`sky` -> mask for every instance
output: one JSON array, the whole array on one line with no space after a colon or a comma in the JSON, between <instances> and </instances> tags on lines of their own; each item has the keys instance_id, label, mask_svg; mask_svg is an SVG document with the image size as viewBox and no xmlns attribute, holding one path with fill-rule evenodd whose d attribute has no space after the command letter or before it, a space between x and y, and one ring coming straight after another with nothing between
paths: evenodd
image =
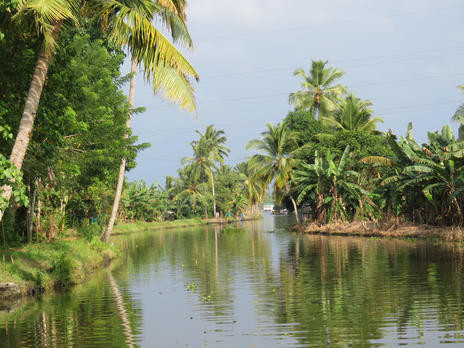
<instances>
[{"instance_id":1,"label":"sky","mask_svg":"<svg viewBox=\"0 0 464 348\"><path fill-rule=\"evenodd\" d=\"M457 107L464 102L464 95L455 87L464 83L464 28L463 24L464 2L456 0L394 0L390 1L366 0L327 0L323 1L299 0L190 0L187 10L187 23L194 42L193 50L182 50L200 75L200 82L194 84L199 118L175 107L154 94L151 85L138 76L136 86L135 107L145 107L146 111L133 117L133 134L139 137L139 142L150 142L152 147L138 154L136 168L127 173L129 181L142 179L151 184L157 182L164 186L166 175L176 175L182 158L193 154L189 143L196 137L195 129L203 131L209 123L225 131L230 152L226 163L232 166L252 155L251 151L245 151L245 145L250 139L259 138L267 122L278 123L294 108L288 102L289 93L300 90L300 80L292 74L297 67L308 71L312 60L328 60L328 64L346 72L340 82L358 97L372 101L375 114L385 120L377 129L401 135L406 133L408 122L413 122L413 132L418 142L426 142L428 131L440 130L444 124L450 124L456 132L458 126L449 120ZM122 70L129 73L128 58Z\"/></svg>"}]
</instances>

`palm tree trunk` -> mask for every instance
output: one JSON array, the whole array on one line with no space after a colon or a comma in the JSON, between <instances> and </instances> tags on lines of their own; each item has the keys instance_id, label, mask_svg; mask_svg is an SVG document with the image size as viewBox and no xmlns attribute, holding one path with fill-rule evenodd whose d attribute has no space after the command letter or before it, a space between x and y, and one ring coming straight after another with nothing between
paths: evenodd
<instances>
[{"instance_id":1,"label":"palm tree trunk","mask_svg":"<svg viewBox=\"0 0 464 348\"><path fill-rule=\"evenodd\" d=\"M213 204L213 208L214 218L216 218L216 207L215 192L214 175L212 171L211 172L211 176L212 190Z\"/></svg>"},{"instance_id":2,"label":"palm tree trunk","mask_svg":"<svg viewBox=\"0 0 464 348\"><path fill-rule=\"evenodd\" d=\"M292 202L294 208L295 218L296 216L296 221L299 225L300 222L299 219L297 206L295 201L293 197L293 196L290 195L290 198Z\"/></svg>"},{"instance_id":3,"label":"palm tree trunk","mask_svg":"<svg viewBox=\"0 0 464 348\"><path fill-rule=\"evenodd\" d=\"M109 240L114 224L119 206L125 174L126 166L126 159L122 158L118 178L116 190L111 213L108 223L102 235L101 240L107 243ZM131 73L132 75L130 80L129 95L129 114L126 123L127 128L131 127L132 110L134 102L136 76L136 72L137 62L133 56L131 66ZM126 138L129 136L126 134Z\"/></svg>"},{"instance_id":4,"label":"palm tree trunk","mask_svg":"<svg viewBox=\"0 0 464 348\"><path fill-rule=\"evenodd\" d=\"M10 157L10 162L19 170L21 170L25 155L32 135L33 127L39 104L43 88L46 78L49 66L51 56L53 53L54 45L47 51L45 50L45 46L43 42L35 68L30 87L26 101L19 128ZM57 41L63 20L55 22L52 32L52 36L55 43ZM1 189L3 197L8 201L10 200L12 193L12 186L4 185ZM0 221L3 219L4 211L0 210Z\"/></svg>"}]
</instances>

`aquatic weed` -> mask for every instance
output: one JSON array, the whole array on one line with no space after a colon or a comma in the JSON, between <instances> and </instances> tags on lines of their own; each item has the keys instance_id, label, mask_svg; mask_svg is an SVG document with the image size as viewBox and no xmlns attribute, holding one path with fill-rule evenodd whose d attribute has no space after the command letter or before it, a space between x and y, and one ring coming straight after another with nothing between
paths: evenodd
<instances>
[{"instance_id":1,"label":"aquatic weed","mask_svg":"<svg viewBox=\"0 0 464 348\"><path fill-rule=\"evenodd\" d=\"M204 302L208 302L212 301L212 299L211 295L206 295L208 296L202 296L202 301Z\"/></svg>"},{"instance_id":2,"label":"aquatic weed","mask_svg":"<svg viewBox=\"0 0 464 348\"><path fill-rule=\"evenodd\" d=\"M189 283L188 281L185 285L187 291L196 291L197 289L197 285L193 282Z\"/></svg>"}]
</instances>

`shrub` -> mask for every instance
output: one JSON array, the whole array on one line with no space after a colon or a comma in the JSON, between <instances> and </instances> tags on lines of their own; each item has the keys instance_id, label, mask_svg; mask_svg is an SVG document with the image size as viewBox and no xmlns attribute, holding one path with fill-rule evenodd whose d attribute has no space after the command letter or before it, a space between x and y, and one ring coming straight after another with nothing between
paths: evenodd
<instances>
[{"instance_id":1,"label":"shrub","mask_svg":"<svg viewBox=\"0 0 464 348\"><path fill-rule=\"evenodd\" d=\"M56 286L61 287L66 287L73 284L72 275L74 267L69 257L65 253L61 253L52 263L51 273L55 274L58 278Z\"/></svg>"}]
</instances>

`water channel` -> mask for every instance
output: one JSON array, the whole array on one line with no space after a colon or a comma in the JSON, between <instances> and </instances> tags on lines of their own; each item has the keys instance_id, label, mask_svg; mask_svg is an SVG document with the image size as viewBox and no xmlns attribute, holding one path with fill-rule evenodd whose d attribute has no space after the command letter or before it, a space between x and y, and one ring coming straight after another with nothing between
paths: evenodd
<instances>
[{"instance_id":1,"label":"water channel","mask_svg":"<svg viewBox=\"0 0 464 348\"><path fill-rule=\"evenodd\" d=\"M464 251L458 247L413 241L289 234L284 229L291 217L266 216L263 220L243 223L243 229L222 228L218 226L135 232L128 236L115 237L115 242L123 245L124 253L110 268L97 272L84 284L64 293L45 295L38 299L27 301L11 313L0 315L0 346L5 347L195 347L223 347L227 348L258 347L371 347L408 345L464 347Z\"/></svg>"}]
</instances>

